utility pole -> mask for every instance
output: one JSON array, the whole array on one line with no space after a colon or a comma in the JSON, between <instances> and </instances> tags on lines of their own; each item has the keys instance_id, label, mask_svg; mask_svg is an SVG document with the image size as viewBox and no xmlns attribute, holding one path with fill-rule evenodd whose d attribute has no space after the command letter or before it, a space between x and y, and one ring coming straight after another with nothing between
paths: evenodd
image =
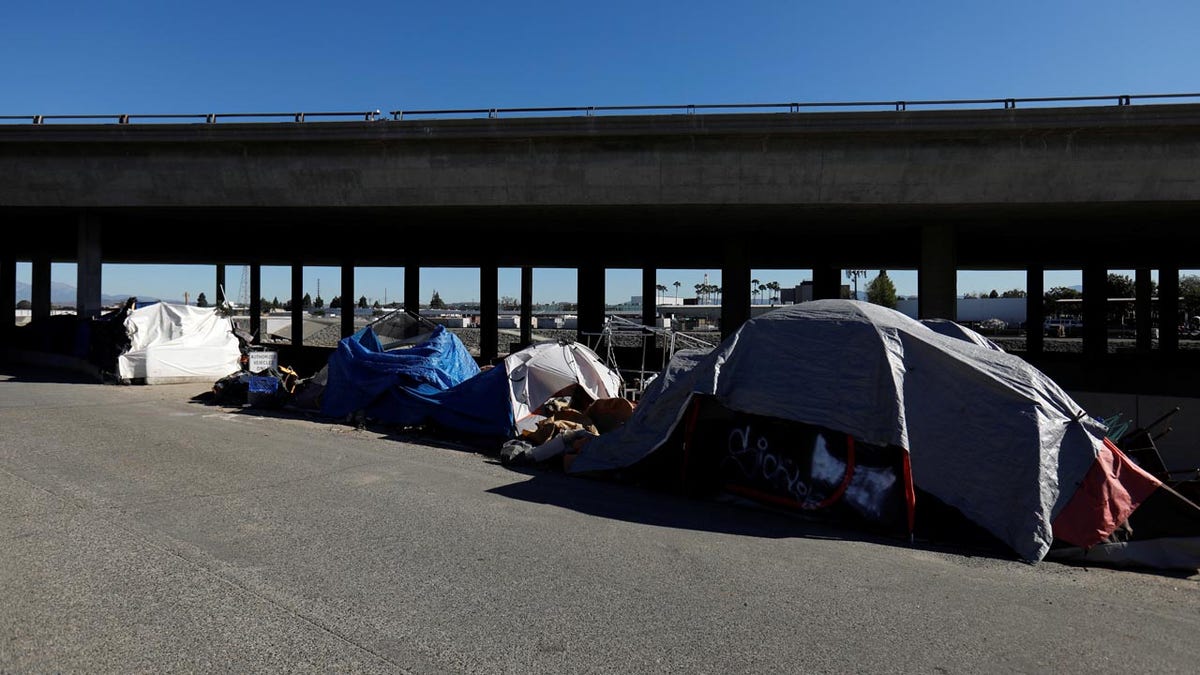
<instances>
[{"instance_id":1,"label":"utility pole","mask_svg":"<svg viewBox=\"0 0 1200 675\"><path fill-rule=\"evenodd\" d=\"M853 270L848 269L845 272L846 277L852 280L854 285L854 295L852 299L859 300L857 283L860 276L865 277L867 273L867 270L861 270L857 269Z\"/></svg>"}]
</instances>

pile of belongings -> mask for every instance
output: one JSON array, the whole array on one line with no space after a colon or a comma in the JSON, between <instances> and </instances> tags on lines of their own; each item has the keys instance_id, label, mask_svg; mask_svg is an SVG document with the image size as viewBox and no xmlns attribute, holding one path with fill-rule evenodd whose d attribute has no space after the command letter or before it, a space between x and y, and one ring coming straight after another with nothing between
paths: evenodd
<instances>
[{"instance_id":1,"label":"pile of belongings","mask_svg":"<svg viewBox=\"0 0 1200 675\"><path fill-rule=\"evenodd\" d=\"M243 370L220 379L213 383L211 401L215 404L233 406L249 405L256 408L275 409L281 408L289 404L296 390L298 379L296 371L286 366L274 366L255 372Z\"/></svg>"},{"instance_id":2,"label":"pile of belongings","mask_svg":"<svg viewBox=\"0 0 1200 675\"><path fill-rule=\"evenodd\" d=\"M891 309L854 300L820 300L780 308L751 319L715 349L679 351L644 393L630 419L615 431L594 438L564 464L569 474L598 476L635 473L698 495L729 492L800 513L844 515L857 523L911 537L934 522L976 530L1023 560L1102 558L1115 564L1195 571L1200 567L1200 508L1128 459L1106 435L1106 430L1051 379L1025 361L960 331L937 330Z\"/></svg>"},{"instance_id":3,"label":"pile of belongings","mask_svg":"<svg viewBox=\"0 0 1200 675\"><path fill-rule=\"evenodd\" d=\"M632 416L635 404L624 398L603 398L591 401L582 412L572 407L570 399L562 397L552 399L542 406L540 418L532 429L527 428L520 432L519 437L503 443L500 454L501 462L506 465L526 465L546 462L563 455L576 456L586 444L599 435L613 431L621 426Z\"/></svg>"}]
</instances>

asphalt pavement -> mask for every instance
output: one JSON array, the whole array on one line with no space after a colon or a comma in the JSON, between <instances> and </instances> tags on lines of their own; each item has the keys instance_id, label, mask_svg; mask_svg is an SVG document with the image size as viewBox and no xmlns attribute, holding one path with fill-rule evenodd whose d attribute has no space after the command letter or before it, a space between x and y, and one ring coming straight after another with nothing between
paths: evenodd
<instances>
[{"instance_id":1,"label":"asphalt pavement","mask_svg":"<svg viewBox=\"0 0 1200 675\"><path fill-rule=\"evenodd\" d=\"M260 672L570 673L1063 672L1197 672L1200 661L1200 577L1014 559L882 538L729 503L703 501L547 470L514 470L471 448L307 416L211 406L194 399L207 385L118 386L75 381L67 374L0 366L0 670L5 673Z\"/></svg>"}]
</instances>

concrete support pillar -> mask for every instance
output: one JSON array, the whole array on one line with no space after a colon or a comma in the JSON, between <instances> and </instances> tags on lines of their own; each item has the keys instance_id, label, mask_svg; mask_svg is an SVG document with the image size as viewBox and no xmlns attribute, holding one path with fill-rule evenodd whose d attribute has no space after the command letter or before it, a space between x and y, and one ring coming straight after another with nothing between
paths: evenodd
<instances>
[{"instance_id":1,"label":"concrete support pillar","mask_svg":"<svg viewBox=\"0 0 1200 675\"><path fill-rule=\"evenodd\" d=\"M404 309L415 314L419 314L420 310L420 266L414 263L408 263L404 269Z\"/></svg>"},{"instance_id":2,"label":"concrete support pillar","mask_svg":"<svg viewBox=\"0 0 1200 675\"><path fill-rule=\"evenodd\" d=\"M603 331L605 320L605 306L604 302L605 270L601 265L590 265L578 268L578 334L577 341L587 344L586 334L598 334Z\"/></svg>"},{"instance_id":3,"label":"concrete support pillar","mask_svg":"<svg viewBox=\"0 0 1200 675\"><path fill-rule=\"evenodd\" d=\"M1107 352L1108 331L1107 326L1107 269L1103 264L1090 263L1083 268L1083 353L1092 357L1103 357Z\"/></svg>"},{"instance_id":4,"label":"concrete support pillar","mask_svg":"<svg viewBox=\"0 0 1200 675\"><path fill-rule=\"evenodd\" d=\"M341 268L341 337L347 337L355 333L355 310L357 306L357 294L354 288L355 267L352 262L344 262Z\"/></svg>"},{"instance_id":5,"label":"concrete support pillar","mask_svg":"<svg viewBox=\"0 0 1200 675\"><path fill-rule=\"evenodd\" d=\"M1162 351L1174 352L1178 350L1179 342L1179 269L1176 264L1169 267L1160 267L1158 292L1159 304L1158 310L1159 322L1159 346Z\"/></svg>"},{"instance_id":6,"label":"concrete support pillar","mask_svg":"<svg viewBox=\"0 0 1200 675\"><path fill-rule=\"evenodd\" d=\"M841 270L824 264L813 267L813 299L836 299L841 298Z\"/></svg>"},{"instance_id":7,"label":"concrete support pillar","mask_svg":"<svg viewBox=\"0 0 1200 675\"><path fill-rule=\"evenodd\" d=\"M291 308L290 312L291 318L291 333L293 346L303 346L303 321L304 317L303 298L304 294L303 287L303 266L299 263L291 265Z\"/></svg>"},{"instance_id":8,"label":"concrete support pillar","mask_svg":"<svg viewBox=\"0 0 1200 675\"><path fill-rule=\"evenodd\" d=\"M1153 339L1152 331L1153 325L1153 310L1151 270L1147 268L1140 268L1135 271L1135 305L1136 347L1138 352L1148 352L1152 349Z\"/></svg>"},{"instance_id":9,"label":"concrete support pillar","mask_svg":"<svg viewBox=\"0 0 1200 675\"><path fill-rule=\"evenodd\" d=\"M653 267L644 267L642 270L642 324L648 326L654 326L657 316L657 308L656 304L658 295L658 285L656 275L657 270Z\"/></svg>"},{"instance_id":10,"label":"concrete support pillar","mask_svg":"<svg viewBox=\"0 0 1200 675\"><path fill-rule=\"evenodd\" d=\"M7 253L0 253L0 350L12 344L15 330L16 314L15 306L16 302L16 257Z\"/></svg>"},{"instance_id":11,"label":"concrete support pillar","mask_svg":"<svg viewBox=\"0 0 1200 675\"><path fill-rule=\"evenodd\" d=\"M955 234L953 226L947 225L925 225L921 231L921 266L918 272L918 314L921 319L939 318L953 320L957 320L956 283L957 264Z\"/></svg>"},{"instance_id":12,"label":"concrete support pillar","mask_svg":"<svg viewBox=\"0 0 1200 675\"><path fill-rule=\"evenodd\" d=\"M77 227L77 293L76 312L79 317L97 318L102 311L101 294L102 261L101 252L101 221L96 214L84 213L79 216Z\"/></svg>"},{"instance_id":13,"label":"concrete support pillar","mask_svg":"<svg viewBox=\"0 0 1200 675\"><path fill-rule=\"evenodd\" d=\"M1041 354L1044 350L1044 329L1045 319L1044 296L1044 267L1040 265L1032 265L1026 269L1027 278L1026 287L1027 292L1026 301L1026 354Z\"/></svg>"},{"instance_id":14,"label":"concrete support pillar","mask_svg":"<svg viewBox=\"0 0 1200 675\"><path fill-rule=\"evenodd\" d=\"M261 265L256 262L249 266L250 287L249 310L249 331L253 337L253 344L262 344L262 304L261 299L262 295L261 282Z\"/></svg>"},{"instance_id":15,"label":"concrete support pillar","mask_svg":"<svg viewBox=\"0 0 1200 675\"><path fill-rule=\"evenodd\" d=\"M31 265L31 320L35 321L48 319L51 313L51 261L49 256L39 255L32 260Z\"/></svg>"},{"instance_id":16,"label":"concrete support pillar","mask_svg":"<svg viewBox=\"0 0 1200 675\"><path fill-rule=\"evenodd\" d=\"M491 363L498 358L498 267L494 264L480 266L480 312L479 319L480 341L480 360L486 364Z\"/></svg>"},{"instance_id":17,"label":"concrete support pillar","mask_svg":"<svg viewBox=\"0 0 1200 675\"><path fill-rule=\"evenodd\" d=\"M741 240L727 243L725 250L725 259L722 266L721 323L720 328L723 340L738 330L750 317L751 301L749 293L749 286L751 279L751 270L746 261L745 245Z\"/></svg>"},{"instance_id":18,"label":"concrete support pillar","mask_svg":"<svg viewBox=\"0 0 1200 675\"><path fill-rule=\"evenodd\" d=\"M225 290L226 284L226 266L223 264L217 264L215 267L215 278L216 292L214 297L216 298L216 305L220 306L224 304L226 300Z\"/></svg>"},{"instance_id":19,"label":"concrete support pillar","mask_svg":"<svg viewBox=\"0 0 1200 675\"><path fill-rule=\"evenodd\" d=\"M531 267L525 266L521 268L521 285L520 336L520 345L523 349L532 343L532 319L533 285L533 271Z\"/></svg>"}]
</instances>

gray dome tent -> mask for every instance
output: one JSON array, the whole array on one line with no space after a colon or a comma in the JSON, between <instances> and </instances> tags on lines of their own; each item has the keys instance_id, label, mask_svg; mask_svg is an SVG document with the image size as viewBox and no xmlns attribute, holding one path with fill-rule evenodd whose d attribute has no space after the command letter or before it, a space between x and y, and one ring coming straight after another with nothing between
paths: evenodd
<instances>
[{"instance_id":1,"label":"gray dome tent","mask_svg":"<svg viewBox=\"0 0 1200 675\"><path fill-rule=\"evenodd\" d=\"M1105 436L1105 427L1092 418L1051 379L1017 356L942 334L894 310L852 300L823 300L783 307L750 320L711 352L680 352L646 392L631 419L622 428L591 441L567 467L571 474L602 472L629 467L648 457L671 438L697 397L709 397L728 410L826 428L873 446L897 448L904 453L906 480L943 502L1032 562L1043 559L1056 538L1078 546L1090 546L1108 537L1161 482L1131 463Z\"/></svg>"}]
</instances>

